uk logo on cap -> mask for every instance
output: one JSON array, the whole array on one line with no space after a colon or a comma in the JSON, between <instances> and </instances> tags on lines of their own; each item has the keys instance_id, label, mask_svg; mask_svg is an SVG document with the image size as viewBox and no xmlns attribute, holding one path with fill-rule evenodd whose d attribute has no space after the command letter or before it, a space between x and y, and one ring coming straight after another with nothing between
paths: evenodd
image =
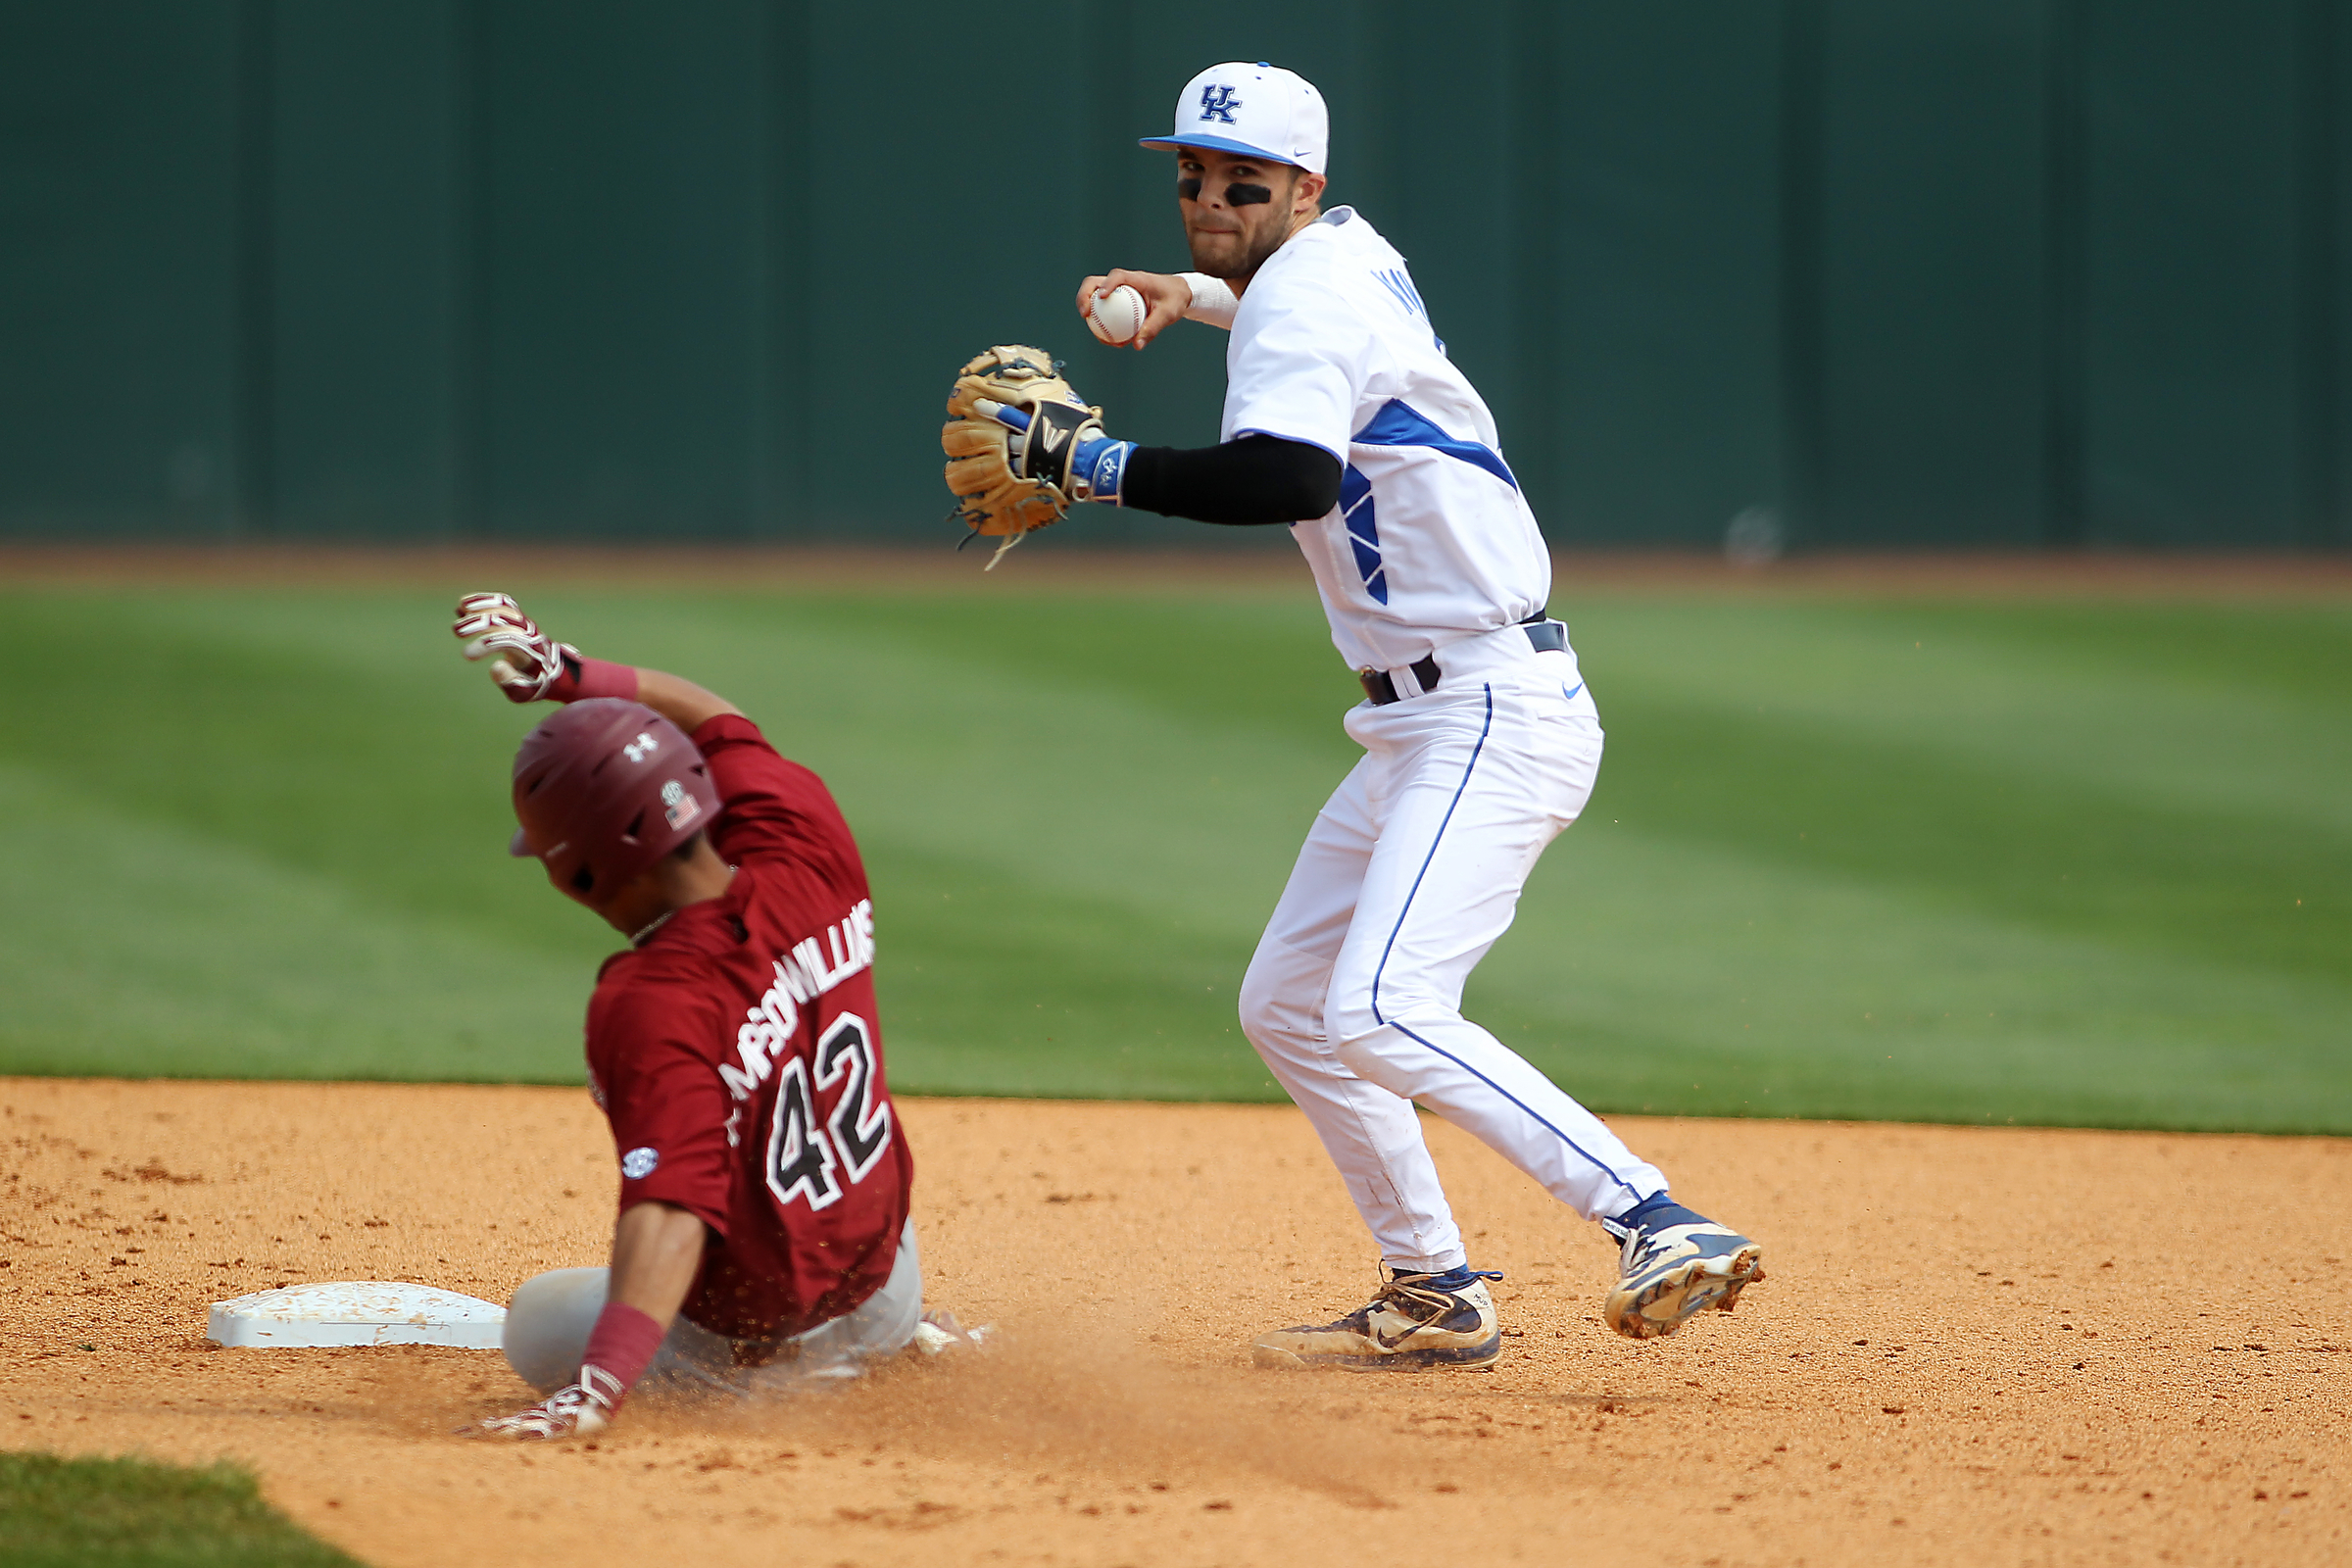
<instances>
[{"instance_id":1,"label":"uk logo on cap","mask_svg":"<svg viewBox=\"0 0 2352 1568\"><path fill-rule=\"evenodd\" d=\"M1319 92L1297 73L1265 63L1230 62L1214 66L1192 78L1179 97L1170 135L1140 139L1139 146L1159 149L1199 148L1293 166L1325 174L1329 134L1327 108Z\"/></svg>"}]
</instances>

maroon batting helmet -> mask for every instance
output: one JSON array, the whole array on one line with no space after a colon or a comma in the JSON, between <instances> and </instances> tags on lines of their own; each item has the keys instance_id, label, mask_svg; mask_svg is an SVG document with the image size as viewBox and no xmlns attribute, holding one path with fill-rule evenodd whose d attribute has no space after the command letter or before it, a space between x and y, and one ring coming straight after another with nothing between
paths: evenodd
<instances>
[{"instance_id":1,"label":"maroon batting helmet","mask_svg":"<svg viewBox=\"0 0 2352 1568\"><path fill-rule=\"evenodd\" d=\"M601 698L574 702L547 717L520 744L514 766L513 799L520 828L510 844L513 856L540 858L556 886L586 903L629 880L712 824L720 806L706 760L688 737L664 716L634 701Z\"/></svg>"}]
</instances>

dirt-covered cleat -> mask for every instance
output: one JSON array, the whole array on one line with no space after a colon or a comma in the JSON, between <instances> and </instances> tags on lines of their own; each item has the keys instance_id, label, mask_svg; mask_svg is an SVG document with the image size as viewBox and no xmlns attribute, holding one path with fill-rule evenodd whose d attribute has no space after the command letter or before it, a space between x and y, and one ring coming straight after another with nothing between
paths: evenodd
<instances>
[{"instance_id":1,"label":"dirt-covered cleat","mask_svg":"<svg viewBox=\"0 0 2352 1568\"><path fill-rule=\"evenodd\" d=\"M961 1326L952 1311L927 1309L921 1313L908 1348L924 1355L937 1355L956 1348L983 1348L995 1330L989 1325L977 1325L967 1330Z\"/></svg>"},{"instance_id":2,"label":"dirt-covered cleat","mask_svg":"<svg viewBox=\"0 0 2352 1568\"><path fill-rule=\"evenodd\" d=\"M1501 1339L1495 1310L1485 1281L1502 1276L1462 1270L1446 1274L1396 1274L1383 1284L1372 1301L1333 1323L1281 1330L1261 1336L1251 1345L1252 1362L1261 1367L1286 1369L1330 1368L1351 1371L1403 1371L1442 1368L1472 1369L1490 1366L1501 1356Z\"/></svg>"},{"instance_id":3,"label":"dirt-covered cleat","mask_svg":"<svg viewBox=\"0 0 2352 1568\"><path fill-rule=\"evenodd\" d=\"M1642 1340L1669 1335L1694 1314L1704 1309L1733 1310L1743 1288L1764 1279L1761 1246L1722 1225L1691 1216L1694 1221L1653 1228L1638 1225L1625 1229L1621 1237L1620 1278L1605 1299L1604 1316L1610 1327L1625 1337Z\"/></svg>"}]
</instances>

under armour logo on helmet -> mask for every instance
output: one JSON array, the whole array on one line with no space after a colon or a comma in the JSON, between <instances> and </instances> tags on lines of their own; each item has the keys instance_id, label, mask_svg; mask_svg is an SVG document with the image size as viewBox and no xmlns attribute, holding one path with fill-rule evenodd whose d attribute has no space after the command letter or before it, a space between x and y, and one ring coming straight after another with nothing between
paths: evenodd
<instances>
[{"instance_id":1,"label":"under armour logo on helmet","mask_svg":"<svg viewBox=\"0 0 2352 1568\"><path fill-rule=\"evenodd\" d=\"M634 762L641 762L654 754L658 748L657 743L650 733L640 732L634 740L624 744L623 750L628 760Z\"/></svg>"},{"instance_id":2,"label":"under armour logo on helmet","mask_svg":"<svg viewBox=\"0 0 2352 1568\"><path fill-rule=\"evenodd\" d=\"M1200 120L1204 122L1213 120L1228 123L1236 123L1233 111L1243 106L1234 96L1234 88L1228 85L1212 84L1203 86L1200 98L1201 109Z\"/></svg>"}]
</instances>

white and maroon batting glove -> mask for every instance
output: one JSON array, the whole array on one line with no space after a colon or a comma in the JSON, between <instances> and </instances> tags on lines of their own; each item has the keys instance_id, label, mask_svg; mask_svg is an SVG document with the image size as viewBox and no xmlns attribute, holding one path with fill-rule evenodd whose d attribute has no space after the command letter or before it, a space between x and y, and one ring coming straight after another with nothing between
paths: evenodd
<instances>
[{"instance_id":1,"label":"white and maroon batting glove","mask_svg":"<svg viewBox=\"0 0 2352 1568\"><path fill-rule=\"evenodd\" d=\"M521 610L512 597L501 592L466 595L457 606L453 632L465 642L464 655L470 661L490 660L489 672L509 700L517 704L545 700L568 703L586 698L614 697L635 700L638 687L636 671L628 666L583 657L574 646L553 642Z\"/></svg>"},{"instance_id":2,"label":"white and maroon batting glove","mask_svg":"<svg viewBox=\"0 0 2352 1568\"><path fill-rule=\"evenodd\" d=\"M607 1301L591 1331L577 1381L514 1415L493 1418L462 1431L464 1435L532 1441L593 1435L608 1427L629 1391L643 1376L665 1337L666 1328L643 1311L620 1301Z\"/></svg>"},{"instance_id":3,"label":"white and maroon batting glove","mask_svg":"<svg viewBox=\"0 0 2352 1568\"><path fill-rule=\"evenodd\" d=\"M627 1391L620 1380L593 1363L581 1366L579 1381L513 1415L489 1418L466 1430L465 1435L524 1441L543 1441L594 1435L609 1426Z\"/></svg>"}]
</instances>

